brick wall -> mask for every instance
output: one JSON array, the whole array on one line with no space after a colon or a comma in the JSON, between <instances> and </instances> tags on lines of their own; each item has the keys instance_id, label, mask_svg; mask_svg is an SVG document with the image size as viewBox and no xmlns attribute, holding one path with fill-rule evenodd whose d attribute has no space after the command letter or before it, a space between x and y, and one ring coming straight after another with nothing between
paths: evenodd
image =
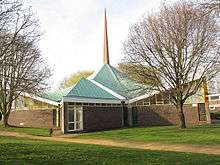
<instances>
[{"instance_id":1,"label":"brick wall","mask_svg":"<svg viewBox=\"0 0 220 165\"><path fill-rule=\"evenodd\" d=\"M177 112L174 106L172 105L151 105L153 106L137 107L137 125L140 126L145 126L164 125L171 125L178 124L179 122L179 120ZM190 105L184 105L184 112L187 124L199 124L199 120L198 107L193 107Z\"/></svg>"},{"instance_id":2,"label":"brick wall","mask_svg":"<svg viewBox=\"0 0 220 165\"><path fill-rule=\"evenodd\" d=\"M53 110L20 110L18 111L12 111L10 114L9 120L9 124L16 126L33 127L45 128L49 128L53 127ZM19 124L22 123L23 123L23 125Z\"/></svg>"},{"instance_id":3,"label":"brick wall","mask_svg":"<svg viewBox=\"0 0 220 165\"><path fill-rule=\"evenodd\" d=\"M86 131L99 130L103 130L113 128L118 128L122 127L122 108L120 107L92 107L87 106L83 107L83 129Z\"/></svg>"}]
</instances>

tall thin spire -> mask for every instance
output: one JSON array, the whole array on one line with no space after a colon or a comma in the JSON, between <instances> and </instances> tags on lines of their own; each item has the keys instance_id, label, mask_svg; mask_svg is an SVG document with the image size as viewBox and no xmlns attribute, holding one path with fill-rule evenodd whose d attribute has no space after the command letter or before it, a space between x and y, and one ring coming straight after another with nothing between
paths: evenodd
<instances>
[{"instance_id":1,"label":"tall thin spire","mask_svg":"<svg viewBox=\"0 0 220 165\"><path fill-rule=\"evenodd\" d=\"M109 55L108 40L107 25L106 10L105 8L104 15L104 41L103 56L103 63L105 64L109 64Z\"/></svg>"}]
</instances>

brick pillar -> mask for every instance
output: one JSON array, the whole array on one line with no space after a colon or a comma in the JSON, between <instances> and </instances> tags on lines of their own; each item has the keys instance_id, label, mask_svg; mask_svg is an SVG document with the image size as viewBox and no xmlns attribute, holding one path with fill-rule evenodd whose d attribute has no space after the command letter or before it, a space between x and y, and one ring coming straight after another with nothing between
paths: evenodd
<instances>
[{"instance_id":1,"label":"brick pillar","mask_svg":"<svg viewBox=\"0 0 220 165\"><path fill-rule=\"evenodd\" d=\"M63 102L63 105L61 109L61 127L62 133L65 133L63 134L67 133L67 122L68 118L67 120L68 103L67 102Z\"/></svg>"},{"instance_id":2,"label":"brick pillar","mask_svg":"<svg viewBox=\"0 0 220 165\"><path fill-rule=\"evenodd\" d=\"M128 124L129 126L133 126L133 121L132 110L132 106L130 105L128 105Z\"/></svg>"}]
</instances>

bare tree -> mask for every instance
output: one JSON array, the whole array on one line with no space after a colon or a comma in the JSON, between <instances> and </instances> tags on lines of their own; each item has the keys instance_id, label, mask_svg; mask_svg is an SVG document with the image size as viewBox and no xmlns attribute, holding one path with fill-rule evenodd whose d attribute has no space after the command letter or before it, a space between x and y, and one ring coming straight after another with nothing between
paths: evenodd
<instances>
[{"instance_id":1,"label":"bare tree","mask_svg":"<svg viewBox=\"0 0 220 165\"><path fill-rule=\"evenodd\" d=\"M124 45L125 55L125 61L146 69L138 70L137 74L144 75L146 79L157 79L159 83L155 83L155 89L161 92L167 91L166 92L171 95L171 102L175 105L180 121L180 128L186 128L185 117L183 111L183 106L186 100L197 92L199 88L205 79L210 79L215 76L215 74L219 72L219 39L217 34L219 30L216 19L216 15L211 13L207 14L204 14L206 11L190 2L178 2L169 6L163 5L160 11L142 19L143 20L133 25L130 30L127 40ZM149 68L152 70L145 70Z\"/></svg>"},{"instance_id":2,"label":"bare tree","mask_svg":"<svg viewBox=\"0 0 220 165\"><path fill-rule=\"evenodd\" d=\"M150 68L149 67L147 68L143 68L143 66L137 65L136 65L133 63L129 64L131 63L119 63L118 66L118 70L124 74L131 79L136 81L137 82L146 86L146 88L154 87L157 82L158 84L158 80L153 77L155 76L151 76L150 75L151 79L146 79L145 75L146 74L146 72L150 71L148 74L151 74ZM143 72L143 69L145 69L145 71ZM143 74L141 73L145 73L145 74Z\"/></svg>"},{"instance_id":3,"label":"bare tree","mask_svg":"<svg viewBox=\"0 0 220 165\"><path fill-rule=\"evenodd\" d=\"M14 100L19 97L22 93L26 93L33 94L42 90L46 87L46 81L50 74L50 70L45 63L42 57L38 48L38 43L40 36L38 20L35 19L33 14L30 9L24 8L22 4L17 1L12 1L2 0L0 3L0 69L0 111L3 116L3 122L5 127L9 126L8 121L12 105Z\"/></svg>"},{"instance_id":4,"label":"bare tree","mask_svg":"<svg viewBox=\"0 0 220 165\"><path fill-rule=\"evenodd\" d=\"M220 11L220 0L206 0L205 2L201 3L202 6L207 9L208 12L212 12L219 13Z\"/></svg>"}]
</instances>

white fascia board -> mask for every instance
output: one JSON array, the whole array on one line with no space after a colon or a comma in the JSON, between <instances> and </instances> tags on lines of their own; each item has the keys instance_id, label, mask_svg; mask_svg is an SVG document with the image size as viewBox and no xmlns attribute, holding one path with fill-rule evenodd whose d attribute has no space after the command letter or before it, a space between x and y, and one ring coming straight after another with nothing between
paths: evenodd
<instances>
[{"instance_id":1,"label":"white fascia board","mask_svg":"<svg viewBox=\"0 0 220 165\"><path fill-rule=\"evenodd\" d=\"M160 92L157 91L153 91L152 93L148 93L137 97L129 100L128 102L130 103L134 103L135 102L149 97L158 93Z\"/></svg>"},{"instance_id":2,"label":"white fascia board","mask_svg":"<svg viewBox=\"0 0 220 165\"><path fill-rule=\"evenodd\" d=\"M120 95L112 90L99 83L94 80L90 79L87 79L102 89L114 96L119 99L123 101L127 100L126 99L125 97Z\"/></svg>"},{"instance_id":3,"label":"white fascia board","mask_svg":"<svg viewBox=\"0 0 220 165\"><path fill-rule=\"evenodd\" d=\"M220 94L210 94L208 95L209 97L214 96L220 96Z\"/></svg>"},{"instance_id":4,"label":"white fascia board","mask_svg":"<svg viewBox=\"0 0 220 165\"><path fill-rule=\"evenodd\" d=\"M68 97L64 96L62 102L74 102L89 103L102 103L117 104L121 104L121 101L120 100L116 100L102 99L86 98L70 97Z\"/></svg>"},{"instance_id":5,"label":"white fascia board","mask_svg":"<svg viewBox=\"0 0 220 165\"><path fill-rule=\"evenodd\" d=\"M220 104L209 104L209 107L220 107Z\"/></svg>"},{"instance_id":6,"label":"white fascia board","mask_svg":"<svg viewBox=\"0 0 220 165\"><path fill-rule=\"evenodd\" d=\"M45 103L57 106L59 105L59 102L54 101L44 98L34 95L33 95L26 93L21 93L22 96L28 97L42 102L46 102Z\"/></svg>"}]
</instances>

